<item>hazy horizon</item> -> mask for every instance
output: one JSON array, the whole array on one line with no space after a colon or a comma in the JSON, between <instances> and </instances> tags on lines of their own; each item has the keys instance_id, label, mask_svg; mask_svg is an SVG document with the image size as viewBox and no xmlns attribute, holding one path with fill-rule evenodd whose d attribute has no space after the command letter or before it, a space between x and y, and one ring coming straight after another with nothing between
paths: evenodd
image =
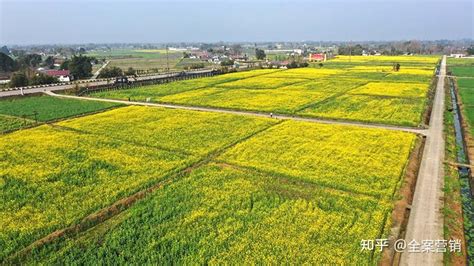
<instances>
[{"instance_id":1,"label":"hazy horizon","mask_svg":"<svg viewBox=\"0 0 474 266\"><path fill-rule=\"evenodd\" d=\"M355 42L370 41L428 40L452 40L473 39L473 1L415 1L401 0L389 2L378 0L356 2L348 0L332 2L324 1L236 1L225 2L192 0L168 1L122 1L114 2L109 0L95 1L59 1L55 0L23 1L0 0L0 45L114 43L133 43L224 42L250 42L351 41Z\"/></svg>"}]
</instances>

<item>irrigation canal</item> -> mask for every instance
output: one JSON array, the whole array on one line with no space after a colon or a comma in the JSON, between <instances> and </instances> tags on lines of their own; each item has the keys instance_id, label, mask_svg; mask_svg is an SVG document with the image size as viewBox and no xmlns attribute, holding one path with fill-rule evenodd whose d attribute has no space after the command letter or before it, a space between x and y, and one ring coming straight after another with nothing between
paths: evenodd
<instances>
[{"instance_id":1,"label":"irrigation canal","mask_svg":"<svg viewBox=\"0 0 474 266\"><path fill-rule=\"evenodd\" d=\"M455 82L453 78L449 78L449 82L452 105L453 110L455 135L457 150L457 163L462 164L457 167L461 185L460 191L461 191L463 213L464 217L464 228L468 254L468 261L474 260L474 207L473 182L470 168L465 165L470 165L467 153L467 146L465 142L463 129L462 126L462 119L457 97L455 86Z\"/></svg>"}]
</instances>

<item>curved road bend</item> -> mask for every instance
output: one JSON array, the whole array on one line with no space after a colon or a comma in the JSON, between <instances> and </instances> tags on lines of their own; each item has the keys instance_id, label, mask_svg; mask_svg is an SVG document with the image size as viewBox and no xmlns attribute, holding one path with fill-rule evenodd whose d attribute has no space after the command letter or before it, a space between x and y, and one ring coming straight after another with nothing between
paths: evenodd
<instances>
[{"instance_id":1,"label":"curved road bend","mask_svg":"<svg viewBox=\"0 0 474 266\"><path fill-rule=\"evenodd\" d=\"M407 244L414 240L420 244L425 240L439 240L443 239L443 216L442 212L443 202L443 194L442 190L443 186L444 171L443 164L444 160L445 144L443 136L444 94L444 80L446 73L446 56L443 56L431 117L420 167L410 214L406 232L405 240ZM411 253L406 250L401 257L401 265L443 265L443 253L436 253L432 252L424 253Z\"/></svg>"},{"instance_id":2,"label":"curved road bend","mask_svg":"<svg viewBox=\"0 0 474 266\"><path fill-rule=\"evenodd\" d=\"M57 94L47 90L45 93L51 96L76 99L97 101L119 103L129 105L136 105L160 107L176 109L213 112L225 113L239 115L248 115L269 118L269 114L246 111L237 111L218 108L202 107L188 106L169 104L165 104L145 102L139 102L99 98L76 96ZM323 119L299 117L283 115L272 115L273 118L285 120L290 120L312 122L327 124L348 125L369 128L375 128L402 131L423 135L427 135L428 131L426 129L392 126L388 125L370 124L366 123Z\"/></svg>"}]
</instances>

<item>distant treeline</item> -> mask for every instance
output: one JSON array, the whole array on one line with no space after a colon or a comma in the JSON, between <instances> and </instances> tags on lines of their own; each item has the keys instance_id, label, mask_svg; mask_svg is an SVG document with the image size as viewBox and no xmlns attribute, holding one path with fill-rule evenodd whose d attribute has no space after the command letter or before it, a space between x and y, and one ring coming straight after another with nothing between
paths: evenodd
<instances>
[{"instance_id":1,"label":"distant treeline","mask_svg":"<svg viewBox=\"0 0 474 266\"><path fill-rule=\"evenodd\" d=\"M57 82L58 81L54 76L53 78L35 70L39 67L43 67L47 69L54 69L55 58L52 56L43 57L38 54L22 54L15 59L4 53L0 52L0 72L11 73L9 87L18 87L30 85L48 84ZM96 58L79 55L63 61L58 69L69 70L71 75L72 76L77 79L86 78L92 76L92 64L99 63Z\"/></svg>"},{"instance_id":2,"label":"distant treeline","mask_svg":"<svg viewBox=\"0 0 474 266\"><path fill-rule=\"evenodd\" d=\"M338 47L338 54L343 55L362 55L363 53L370 54L374 54L379 53L385 55L391 55L414 54L435 54L446 53L446 47L440 44L430 45L425 44L418 41L408 41L406 42L381 44L377 45L361 44L354 44L352 45L348 44L342 45ZM466 54L473 55L474 53L474 45L465 50Z\"/></svg>"}]
</instances>

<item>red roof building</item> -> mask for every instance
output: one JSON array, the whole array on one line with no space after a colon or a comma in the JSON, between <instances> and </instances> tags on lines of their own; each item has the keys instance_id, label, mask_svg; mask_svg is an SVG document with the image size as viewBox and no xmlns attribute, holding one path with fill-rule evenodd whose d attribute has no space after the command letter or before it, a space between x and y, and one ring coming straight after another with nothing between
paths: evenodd
<instances>
[{"instance_id":1,"label":"red roof building","mask_svg":"<svg viewBox=\"0 0 474 266\"><path fill-rule=\"evenodd\" d=\"M317 53L319 54L310 54L308 60L308 61L312 62L317 61L326 61L326 55L322 53Z\"/></svg>"},{"instance_id":2,"label":"red roof building","mask_svg":"<svg viewBox=\"0 0 474 266\"><path fill-rule=\"evenodd\" d=\"M68 70L46 70L45 73L47 75L57 77L65 76L69 76L70 75L70 71Z\"/></svg>"},{"instance_id":3,"label":"red roof building","mask_svg":"<svg viewBox=\"0 0 474 266\"><path fill-rule=\"evenodd\" d=\"M70 82L72 79L71 75L69 70L46 70L44 71L43 71L46 75L56 77L61 82Z\"/></svg>"}]
</instances>

